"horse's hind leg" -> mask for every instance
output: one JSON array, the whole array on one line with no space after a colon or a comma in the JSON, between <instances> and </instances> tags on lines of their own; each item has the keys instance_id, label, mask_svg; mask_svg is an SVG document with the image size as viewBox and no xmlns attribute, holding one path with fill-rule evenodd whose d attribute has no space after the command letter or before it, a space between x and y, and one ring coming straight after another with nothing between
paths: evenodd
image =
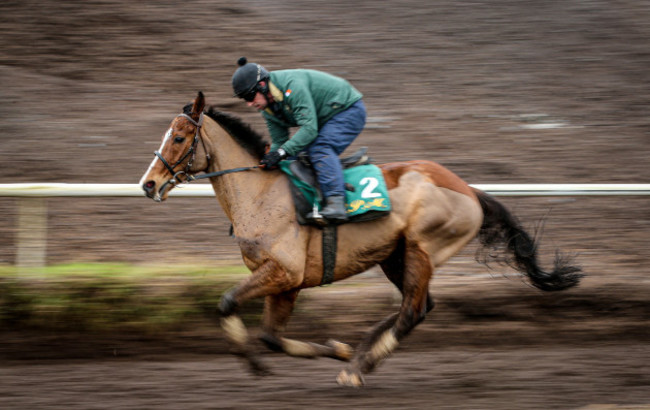
<instances>
[{"instance_id":1,"label":"horse's hind leg","mask_svg":"<svg viewBox=\"0 0 650 410\"><path fill-rule=\"evenodd\" d=\"M388 258L380 264L380 265L386 276L398 289L403 295L404 280L405 262L406 241L403 237L397 244L396 248ZM426 309L427 313L433 309L435 305L431 296L427 291L427 307Z\"/></svg>"},{"instance_id":2,"label":"horse's hind leg","mask_svg":"<svg viewBox=\"0 0 650 410\"><path fill-rule=\"evenodd\" d=\"M416 244L405 243L403 257L401 264L399 255L394 254L382 266L387 272L389 279L399 287L403 295L403 299L399 312L389 316L372 329L365 341L361 343L349 367L341 371L337 378L338 383L344 385L358 387L363 384L363 375L373 370L378 364L392 353L398 345L400 340L406 336L413 328L423 320L427 312L434 307L428 292L428 287L433 271L428 255Z\"/></svg>"},{"instance_id":3,"label":"horse's hind leg","mask_svg":"<svg viewBox=\"0 0 650 410\"><path fill-rule=\"evenodd\" d=\"M279 336L284 330L292 312L299 290L297 289L276 295L267 296L265 302L263 325L263 332L260 338L271 350L285 353L291 356L308 358L323 357L329 357L341 360L347 361L351 359L353 351L349 345L331 340L324 345L313 343L304 342Z\"/></svg>"}]
</instances>

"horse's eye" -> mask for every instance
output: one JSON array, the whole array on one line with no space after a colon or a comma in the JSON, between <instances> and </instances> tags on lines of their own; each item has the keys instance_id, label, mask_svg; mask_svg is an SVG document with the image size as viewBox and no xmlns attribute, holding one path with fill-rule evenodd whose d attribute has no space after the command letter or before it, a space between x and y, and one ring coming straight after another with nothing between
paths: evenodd
<instances>
[{"instance_id":1,"label":"horse's eye","mask_svg":"<svg viewBox=\"0 0 650 410\"><path fill-rule=\"evenodd\" d=\"M176 138L175 136L174 142L176 143L180 143L184 142L185 138L186 137L178 136Z\"/></svg>"}]
</instances>

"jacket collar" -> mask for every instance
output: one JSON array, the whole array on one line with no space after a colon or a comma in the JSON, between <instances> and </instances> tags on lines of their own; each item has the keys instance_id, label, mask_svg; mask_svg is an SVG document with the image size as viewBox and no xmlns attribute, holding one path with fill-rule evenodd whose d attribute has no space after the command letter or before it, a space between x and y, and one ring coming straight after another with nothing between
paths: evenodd
<instances>
[{"instance_id":1,"label":"jacket collar","mask_svg":"<svg viewBox=\"0 0 650 410\"><path fill-rule=\"evenodd\" d=\"M268 86L269 86L269 90L275 102L280 103L284 100L284 96L283 93L276 85L269 81ZM268 113L272 115L276 115L270 107L268 107L264 110Z\"/></svg>"},{"instance_id":2,"label":"jacket collar","mask_svg":"<svg viewBox=\"0 0 650 410\"><path fill-rule=\"evenodd\" d=\"M271 94L276 102L281 102L284 100L284 96L282 91L276 86L271 82L269 80L269 89L271 93Z\"/></svg>"}]
</instances>

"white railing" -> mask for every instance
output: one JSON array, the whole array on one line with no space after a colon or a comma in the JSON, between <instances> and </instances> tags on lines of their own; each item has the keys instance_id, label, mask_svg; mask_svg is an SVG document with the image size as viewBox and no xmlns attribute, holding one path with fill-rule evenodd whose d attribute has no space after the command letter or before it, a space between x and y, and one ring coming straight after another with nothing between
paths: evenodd
<instances>
[{"instance_id":1,"label":"white railing","mask_svg":"<svg viewBox=\"0 0 650 410\"><path fill-rule=\"evenodd\" d=\"M36 267L45 266L47 241L47 206L44 198L51 197L143 197L144 193L138 184L78 184L56 183L17 183L15 184L0 184L0 197L18 197L18 204L16 247L16 265L20 267ZM472 186L496 196L561 196L626 195L643 196L650 195L650 184L472 184ZM214 193L210 184L202 184L182 185L170 193L171 196L188 197L213 197Z\"/></svg>"},{"instance_id":2,"label":"white railing","mask_svg":"<svg viewBox=\"0 0 650 410\"><path fill-rule=\"evenodd\" d=\"M650 184L472 184L471 186L496 196L572 196L615 195L650 195ZM56 183L18 183L14 184L0 184L0 197L140 197L145 196L140 186L136 184L78 184ZM171 196L188 197L213 197L214 193L210 184L188 184L181 185L170 193Z\"/></svg>"}]
</instances>

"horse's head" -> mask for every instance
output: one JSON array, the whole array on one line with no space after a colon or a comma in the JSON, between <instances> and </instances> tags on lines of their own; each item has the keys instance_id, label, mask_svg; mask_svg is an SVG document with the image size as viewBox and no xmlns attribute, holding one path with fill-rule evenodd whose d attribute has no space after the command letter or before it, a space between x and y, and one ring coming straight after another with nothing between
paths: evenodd
<instances>
[{"instance_id":1,"label":"horse's head","mask_svg":"<svg viewBox=\"0 0 650 410\"><path fill-rule=\"evenodd\" d=\"M190 171L197 172L193 167L196 154L198 140L201 138L200 132L205 104L204 95L200 91L193 103L184 107L184 112L175 117L163 138L162 143L148 169L140 180L140 184L145 192L146 196L160 202L166 199L170 190L179 183L186 181Z\"/></svg>"}]
</instances>

